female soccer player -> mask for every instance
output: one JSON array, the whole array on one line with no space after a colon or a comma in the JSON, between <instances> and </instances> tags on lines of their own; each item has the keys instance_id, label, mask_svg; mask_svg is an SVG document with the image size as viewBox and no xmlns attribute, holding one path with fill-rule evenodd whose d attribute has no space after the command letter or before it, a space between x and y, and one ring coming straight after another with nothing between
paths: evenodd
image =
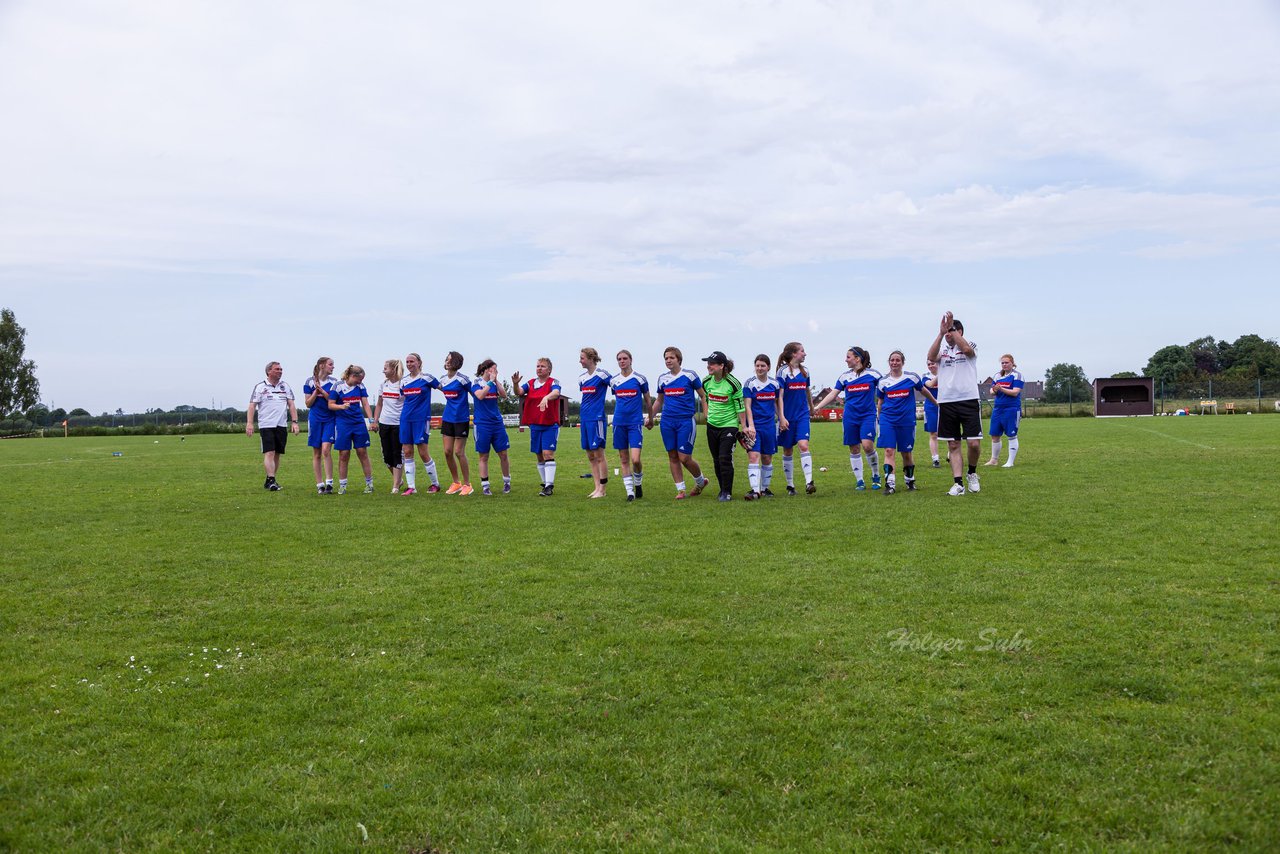
<instances>
[{"instance_id":1,"label":"female soccer player","mask_svg":"<svg viewBox=\"0 0 1280 854\"><path fill-rule=\"evenodd\" d=\"M551 376L552 362L548 357L538 359L535 378L523 383L519 372L512 374L512 386L523 402L521 420L530 427L530 448L535 457L542 487L539 493L540 498L553 496L556 469L555 454L558 438L561 387L557 380Z\"/></svg>"},{"instance_id":2,"label":"female soccer player","mask_svg":"<svg viewBox=\"0 0 1280 854\"><path fill-rule=\"evenodd\" d=\"M371 443L367 423L373 419L368 403L368 394L363 382L365 375L363 368L353 364L344 371L341 382L331 392L328 407L336 413L335 446L339 453L338 473L339 477L338 494L346 494L347 478L351 449L355 449L365 477L365 494L374 492L371 464L366 450Z\"/></svg>"},{"instance_id":3,"label":"female soccer player","mask_svg":"<svg viewBox=\"0 0 1280 854\"><path fill-rule=\"evenodd\" d=\"M487 496L493 494L490 484L488 464L490 451L495 451L499 456L503 482L503 494L509 494L511 490L510 465L508 451L510 444L498 403L503 398L503 391L497 380L497 365L492 359L486 359L477 366L478 376L472 385L471 392L475 400L475 448L478 455L482 494Z\"/></svg>"},{"instance_id":4,"label":"female soccer player","mask_svg":"<svg viewBox=\"0 0 1280 854\"><path fill-rule=\"evenodd\" d=\"M843 392L845 396L843 419L844 443L849 447L851 467L856 479L856 489L864 491L862 452L870 456L873 479L872 489L880 490L880 476L874 442L876 430L876 387L881 375L870 367L872 357L864 348L854 346L847 351L846 362L848 369L840 375L835 385L814 408L821 409Z\"/></svg>"},{"instance_id":5,"label":"female soccer player","mask_svg":"<svg viewBox=\"0 0 1280 854\"><path fill-rule=\"evenodd\" d=\"M327 404L332 390L337 381L333 375L335 366L332 357L321 356L315 364L311 378L304 384L303 391L308 412L308 433L307 442L313 453L313 468L318 494L329 494L333 492L333 472L332 449L335 438L335 416Z\"/></svg>"},{"instance_id":6,"label":"female soccer player","mask_svg":"<svg viewBox=\"0 0 1280 854\"><path fill-rule=\"evenodd\" d=\"M403 366L399 359L390 359L384 362L384 378L374 413L374 419L377 424L384 463L392 473L393 481L391 494L398 494L402 482L403 466L402 447L399 440L399 427L401 419L402 405L400 382L403 376Z\"/></svg>"},{"instance_id":7,"label":"female soccer player","mask_svg":"<svg viewBox=\"0 0 1280 854\"><path fill-rule=\"evenodd\" d=\"M753 438L748 451L748 469L749 489L744 498L749 501L764 497L774 497L769 487L772 475L772 459L777 450L779 424L785 428L787 422L784 416L781 387L777 378L770 376L771 361L766 354L758 354L754 361L755 375L744 384L742 393L747 405L746 411L748 429Z\"/></svg>"},{"instance_id":8,"label":"female soccer player","mask_svg":"<svg viewBox=\"0 0 1280 854\"><path fill-rule=\"evenodd\" d=\"M888 359L889 373L881 379L877 386L877 393L880 403L878 447L885 450L884 470L886 495L896 492L895 467L895 451L901 453L907 491L916 490L913 453L916 424L915 393L919 389L928 400L934 397L918 374L903 371L906 356L900 351L894 350Z\"/></svg>"},{"instance_id":9,"label":"female soccer player","mask_svg":"<svg viewBox=\"0 0 1280 854\"><path fill-rule=\"evenodd\" d=\"M932 467L940 468L938 441L938 408L935 395L937 390L937 362L930 360L927 364L929 374L922 378L932 396L924 398L924 423L925 431L929 437L929 445Z\"/></svg>"},{"instance_id":10,"label":"female soccer player","mask_svg":"<svg viewBox=\"0 0 1280 854\"><path fill-rule=\"evenodd\" d=\"M694 445L695 415L700 403L705 403L705 393L700 378L693 371L682 368L682 352L672 345L663 352L667 371L659 377L650 421L659 420L662 438L669 457L669 466L677 491L676 500L686 499L686 484L681 471L682 467L694 476L694 487L690 494L697 497L708 483L697 462L691 456Z\"/></svg>"},{"instance_id":11,"label":"female soccer player","mask_svg":"<svg viewBox=\"0 0 1280 854\"><path fill-rule=\"evenodd\" d=\"M997 465L1001 447L1001 436L1009 436L1009 458L1003 467L1013 467L1019 448L1018 436L1021 408L1021 398L1024 382L1012 355L1005 353L1000 359L1001 371L992 384L993 406L990 423L990 434L992 442L992 454L986 465Z\"/></svg>"},{"instance_id":12,"label":"female soccer player","mask_svg":"<svg viewBox=\"0 0 1280 854\"><path fill-rule=\"evenodd\" d=\"M783 467L789 496L795 496L793 448L799 446L802 470L806 484L806 493L813 494L816 490L809 444L812 414L814 410L810 393L810 376L803 364L806 354L801 342L788 342L778 358L778 371L777 380L782 390L784 419L780 426L778 444L783 450Z\"/></svg>"},{"instance_id":13,"label":"female soccer player","mask_svg":"<svg viewBox=\"0 0 1280 854\"><path fill-rule=\"evenodd\" d=\"M472 380L459 371L464 362L462 355L456 351L450 351L444 361L445 376L439 378L439 388L445 398L445 407L442 417L441 429L446 462L453 480L445 494L466 496L473 493L469 475L469 464L465 451L470 429L470 397Z\"/></svg>"},{"instance_id":14,"label":"female soccer player","mask_svg":"<svg viewBox=\"0 0 1280 854\"><path fill-rule=\"evenodd\" d=\"M733 453L741 432L746 432L748 441L755 439L747 430L745 406L742 395L742 383L731 374L735 363L721 351L713 351L708 357L704 357L709 373L703 380L703 408L709 450L712 456L720 492L717 500L722 502L731 501L734 476Z\"/></svg>"},{"instance_id":15,"label":"female soccer player","mask_svg":"<svg viewBox=\"0 0 1280 854\"><path fill-rule=\"evenodd\" d=\"M607 469L605 458L606 423L604 405L611 377L608 372L599 367L600 359L598 352L594 348L586 347L580 351L580 365L584 369L579 378L581 447L587 454L595 486L589 498L602 498L606 497Z\"/></svg>"},{"instance_id":16,"label":"female soccer player","mask_svg":"<svg viewBox=\"0 0 1280 854\"><path fill-rule=\"evenodd\" d=\"M622 476L628 502L642 498L642 469L641 456L643 440L641 426L652 428L652 420L649 414L652 404L647 378L633 371L632 367L633 359L631 352L625 349L618 351L616 358L620 372L611 378L609 384L615 399L615 408L613 418L613 447L619 453Z\"/></svg>"},{"instance_id":17,"label":"female soccer player","mask_svg":"<svg viewBox=\"0 0 1280 854\"><path fill-rule=\"evenodd\" d=\"M440 491L436 467L428 449L431 414L431 390L440 388L438 380L433 375L421 373L422 359L418 353L409 353L405 359L406 373L401 383L402 405L400 435L404 465L405 488L402 495L409 496L416 493L414 448L416 448L431 482L426 492L436 493Z\"/></svg>"}]
</instances>

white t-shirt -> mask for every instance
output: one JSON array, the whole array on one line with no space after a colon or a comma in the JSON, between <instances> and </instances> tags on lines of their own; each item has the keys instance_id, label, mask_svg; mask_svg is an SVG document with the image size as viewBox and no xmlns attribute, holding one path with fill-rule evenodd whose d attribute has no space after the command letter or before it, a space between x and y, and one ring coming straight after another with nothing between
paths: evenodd
<instances>
[{"instance_id":1,"label":"white t-shirt","mask_svg":"<svg viewBox=\"0 0 1280 854\"><path fill-rule=\"evenodd\" d=\"M970 347L975 351L972 358L968 356L960 349L948 344L944 337L939 349L937 378L938 386L936 396L939 403L957 402L979 399L976 344L969 342Z\"/></svg>"},{"instance_id":2,"label":"white t-shirt","mask_svg":"<svg viewBox=\"0 0 1280 854\"><path fill-rule=\"evenodd\" d=\"M387 425L400 425L403 400L401 390L401 383L397 381L384 380L380 390L380 397L382 408L379 417L379 423Z\"/></svg>"},{"instance_id":3,"label":"white t-shirt","mask_svg":"<svg viewBox=\"0 0 1280 854\"><path fill-rule=\"evenodd\" d=\"M264 380L259 382L254 389L250 400L257 406L258 425L261 429L288 426L288 401L294 400L294 394L288 384L282 380L279 384L273 385Z\"/></svg>"}]
</instances>

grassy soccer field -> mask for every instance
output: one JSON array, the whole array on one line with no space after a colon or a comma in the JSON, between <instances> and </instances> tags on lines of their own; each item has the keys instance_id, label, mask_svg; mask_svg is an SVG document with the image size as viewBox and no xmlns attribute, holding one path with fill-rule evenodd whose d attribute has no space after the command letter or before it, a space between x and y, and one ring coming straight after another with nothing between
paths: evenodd
<instances>
[{"instance_id":1,"label":"grassy soccer field","mask_svg":"<svg viewBox=\"0 0 1280 854\"><path fill-rule=\"evenodd\" d=\"M920 493L855 493L836 426L816 427L817 495L718 505L711 494L677 504L656 431L648 440L645 499L627 506L617 479L606 502L587 502L576 433L566 433L556 496L539 500L526 436L513 431L515 495L392 498L386 471L376 471L378 495L315 496L306 449L295 439L280 473L285 492L264 492L256 438L218 436L10 441L0 445L5 535L0 644L0 850L834 850L865 848L1273 849L1280 844L1280 586L1274 529L1280 513L1280 416L1025 421L1018 469L984 469L982 494L947 498L948 473L922 467Z\"/></svg>"}]
</instances>

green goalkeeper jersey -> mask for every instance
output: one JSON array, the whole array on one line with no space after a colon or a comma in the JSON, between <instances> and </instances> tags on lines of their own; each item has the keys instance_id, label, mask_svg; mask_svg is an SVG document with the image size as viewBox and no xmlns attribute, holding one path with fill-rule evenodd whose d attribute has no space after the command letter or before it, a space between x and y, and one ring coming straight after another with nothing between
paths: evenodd
<instances>
[{"instance_id":1,"label":"green goalkeeper jersey","mask_svg":"<svg viewBox=\"0 0 1280 854\"><path fill-rule=\"evenodd\" d=\"M739 414L745 412L741 383L730 374L726 374L724 379L717 380L712 374L704 378L703 385L708 401L708 414L707 423L712 426L721 428L739 425Z\"/></svg>"}]
</instances>

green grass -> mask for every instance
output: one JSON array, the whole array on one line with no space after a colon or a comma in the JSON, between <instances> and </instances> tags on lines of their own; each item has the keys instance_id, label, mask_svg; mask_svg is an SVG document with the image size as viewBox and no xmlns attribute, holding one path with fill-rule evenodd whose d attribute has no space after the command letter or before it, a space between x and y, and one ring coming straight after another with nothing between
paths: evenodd
<instances>
[{"instance_id":1,"label":"green grass","mask_svg":"<svg viewBox=\"0 0 1280 854\"><path fill-rule=\"evenodd\" d=\"M255 439L215 436L10 441L0 444L5 529L0 624L0 850L844 850L862 848L1274 849L1280 842L1280 588L1274 528L1280 513L1280 418L1026 420L1018 469L985 469L982 494L948 499L946 472L924 467L918 494L855 493L836 426L819 425L814 440L820 488L816 496L721 505L710 495L678 504L653 432L643 501L626 506L616 479L606 502L586 502L581 452L562 452L557 496L539 500L525 437L516 433L514 496L391 498L383 470L376 495L314 496L306 450L296 442L282 469L283 493L264 492Z\"/></svg>"}]
</instances>

